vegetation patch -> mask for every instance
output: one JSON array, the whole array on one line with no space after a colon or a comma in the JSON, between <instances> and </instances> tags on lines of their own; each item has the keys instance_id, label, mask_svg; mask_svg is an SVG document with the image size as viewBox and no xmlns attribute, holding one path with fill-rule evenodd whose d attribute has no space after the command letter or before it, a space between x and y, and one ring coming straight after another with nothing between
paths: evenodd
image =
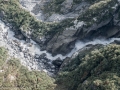
<instances>
[{"instance_id":1,"label":"vegetation patch","mask_svg":"<svg viewBox=\"0 0 120 90\"><path fill-rule=\"evenodd\" d=\"M35 17L33 16L27 11L23 9L22 8L17 0L12 0L4 1L6 0L1 0L0 3L1 8L0 6L0 12L4 11L5 14L3 19L2 17L2 20L6 21L11 24L12 24L12 25L16 31L17 30L31 31L33 36L35 37L39 35L39 36L43 36L43 35L47 34L48 31L52 29L52 26L53 28L56 24L51 23L53 24L41 22L35 19Z\"/></svg>"},{"instance_id":2,"label":"vegetation patch","mask_svg":"<svg viewBox=\"0 0 120 90\"><path fill-rule=\"evenodd\" d=\"M52 32L52 36L59 32L63 32L62 31L66 29L64 28L71 26L69 25L74 24L70 21L73 19L68 19L61 21L63 22L55 23L51 23L43 22L36 20L37 19L33 16L27 11L23 9L22 8L17 0L12 0L4 1L6 0L1 0L0 3L0 12L3 12L4 10L5 16L4 14L4 18L2 18L3 21L7 21L8 23L12 24L12 25L15 30L19 30L27 32L29 31L31 32L31 36L34 38L38 37L39 35L39 37L49 34L50 36ZM63 1L59 1L59 2L56 0L55 3L59 3Z\"/></svg>"},{"instance_id":3,"label":"vegetation patch","mask_svg":"<svg viewBox=\"0 0 120 90\"><path fill-rule=\"evenodd\" d=\"M62 13L60 12L61 8L61 4L66 0L53 0L51 1L45 5L44 9L43 7L43 12L45 13L49 13L49 16L53 14L54 13Z\"/></svg>"},{"instance_id":4,"label":"vegetation patch","mask_svg":"<svg viewBox=\"0 0 120 90\"><path fill-rule=\"evenodd\" d=\"M119 84L120 76L120 46L118 45L109 45L99 49L94 50L82 57L78 58L77 57L77 61L81 62L80 63L78 66L73 69L69 69L69 68L65 70L61 71L61 73L59 73L59 76L57 82L59 84L64 86L62 87L68 88L64 90L119 90L120 88L120 82ZM72 60L74 61L76 58ZM71 65L72 66L75 64Z\"/></svg>"},{"instance_id":5,"label":"vegetation patch","mask_svg":"<svg viewBox=\"0 0 120 90\"><path fill-rule=\"evenodd\" d=\"M0 63L1 64L0 67L0 90L54 90L54 89L56 85L54 83L54 79L50 77L45 73L41 71L42 72L38 71L29 71L26 67L22 66L19 60L14 58L13 58L9 60L8 58L8 62L7 60L6 62L7 58L6 56L10 57L7 54L7 53L6 49L5 49L1 47L0 48L0 57L3 57L0 60L3 63Z\"/></svg>"},{"instance_id":6,"label":"vegetation patch","mask_svg":"<svg viewBox=\"0 0 120 90\"><path fill-rule=\"evenodd\" d=\"M80 21L83 21L87 24L84 26L89 27L96 23L98 24L109 19L111 19L114 12L115 8L111 8L114 7L115 7L116 3L118 3L117 0L112 1L114 0L98 0L98 2L93 2L95 3L91 5L83 14L78 17L79 22Z\"/></svg>"}]
</instances>

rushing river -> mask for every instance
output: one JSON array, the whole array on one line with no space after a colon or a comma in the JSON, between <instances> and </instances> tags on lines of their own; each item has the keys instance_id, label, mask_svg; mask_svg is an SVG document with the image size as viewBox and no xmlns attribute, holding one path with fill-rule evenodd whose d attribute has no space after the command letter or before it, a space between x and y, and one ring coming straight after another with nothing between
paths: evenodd
<instances>
[{"instance_id":1,"label":"rushing river","mask_svg":"<svg viewBox=\"0 0 120 90\"><path fill-rule=\"evenodd\" d=\"M10 30L8 26L6 26L1 20L0 22L0 46L2 46L6 48L7 48L8 51L10 56L13 57L20 59L21 63L25 66L29 68L31 70L42 70L47 72L48 71L54 71L54 65L51 64L52 60L56 60L57 58L61 58L62 60L66 58L66 57L70 57L76 52L80 49L84 47L89 44L95 45L96 44L101 44L106 45L114 41L115 40L120 40L120 38L112 38L108 40L100 39L96 39L92 41L84 42L78 41L75 43L75 47L74 48L70 53L65 56L63 56L60 54L57 55L53 57L51 54L46 51L41 51L39 45L32 40L30 41L32 42L28 43L27 42L23 40L19 40L14 37L14 32ZM43 54L44 52L46 55L46 59L47 57L49 61L46 62L50 64L48 65L52 65L48 68L45 67L49 67L43 64L44 60L43 59L43 63L42 60L38 62L38 61L39 60L34 58L36 54L39 55Z\"/></svg>"}]
</instances>

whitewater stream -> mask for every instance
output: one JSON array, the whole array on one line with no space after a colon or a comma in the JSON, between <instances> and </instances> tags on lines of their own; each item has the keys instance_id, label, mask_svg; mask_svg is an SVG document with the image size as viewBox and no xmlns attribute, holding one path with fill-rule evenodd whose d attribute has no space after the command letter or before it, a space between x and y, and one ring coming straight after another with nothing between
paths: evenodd
<instances>
[{"instance_id":1,"label":"whitewater stream","mask_svg":"<svg viewBox=\"0 0 120 90\"><path fill-rule=\"evenodd\" d=\"M23 40L19 40L13 36L15 35L13 31L1 21L0 22L0 46L5 47L7 49L10 56L10 57L14 57L20 59L22 65L26 66L30 70L37 70L42 71L40 70L50 73L55 71L55 67L52 63L52 61L58 59L56 58L61 58L61 60L65 59L66 57L70 57L76 52L80 49L81 49L87 45L92 44L92 45L101 44L106 45L112 42L114 42L114 40L120 40L120 38L112 38L108 40L100 39L96 39L92 41L84 42L78 41L75 43L75 47L74 48L70 53L65 56L63 56L60 54L57 55L53 57L52 54L51 54L46 51L41 51L39 45L32 40L28 44L27 42ZM34 58L37 56L35 55L39 56L43 54L46 54L45 57L46 58L48 59L41 58L43 59L38 58Z\"/></svg>"},{"instance_id":2,"label":"whitewater stream","mask_svg":"<svg viewBox=\"0 0 120 90\"><path fill-rule=\"evenodd\" d=\"M38 70L42 71L41 70L50 73L48 72L53 72L55 71L55 67L52 63L52 61L58 59L56 58L61 58L62 60L66 58L66 57L70 57L76 52L80 49L81 49L87 45L90 44L94 45L97 44L101 44L106 45L114 41L115 40L120 40L120 38L113 38L108 40L100 39L96 39L92 41L84 42L78 41L75 43L75 47L74 48L70 53L65 56L63 56L60 54L57 55L53 57L51 54L46 51L41 51L39 45L32 40L30 41L32 42L28 43L27 42L23 40L19 40L14 37L14 35L15 35L13 31L11 31L9 27L5 25L1 20L0 23L0 46L2 46L6 48L7 49L10 56L10 57L14 57L20 59L22 65L26 66L30 70ZM34 57L37 55L39 56L43 54L44 52L46 55L47 61L44 60L46 59L40 59Z\"/></svg>"}]
</instances>

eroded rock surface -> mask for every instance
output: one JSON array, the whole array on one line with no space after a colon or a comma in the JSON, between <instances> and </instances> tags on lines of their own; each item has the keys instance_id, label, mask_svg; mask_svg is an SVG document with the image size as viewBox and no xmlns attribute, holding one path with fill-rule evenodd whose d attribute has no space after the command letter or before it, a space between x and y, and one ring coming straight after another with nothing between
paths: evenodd
<instances>
[{"instance_id":1,"label":"eroded rock surface","mask_svg":"<svg viewBox=\"0 0 120 90\"><path fill-rule=\"evenodd\" d=\"M62 34L59 34L59 33L54 36L47 44L47 50L51 52L55 55L57 53L63 53L61 54L66 55L67 52L68 54L71 50L72 49L74 48L74 44L75 44L76 37L73 38L73 37L75 33L75 31L73 30L65 30L65 32L64 30Z\"/></svg>"},{"instance_id":2,"label":"eroded rock surface","mask_svg":"<svg viewBox=\"0 0 120 90\"><path fill-rule=\"evenodd\" d=\"M55 55L59 53L63 55L65 55L73 49L75 41L79 39L82 40L88 39L91 40L95 38L105 38L118 37L120 36L119 31L119 1L115 0L115 1L110 0L102 1L101 0L95 1L92 2L87 0L83 1L67 0L60 1L52 0L48 0L42 1L42 0L39 2L35 4L31 12L37 15L41 13L42 13L41 16L44 17L43 21L48 22L48 21L53 22L57 22L61 23L61 21L66 19L73 18L72 23L73 21L73 25L68 26L64 28L60 27L62 31L57 33L44 44L42 45L41 46L48 51ZM41 40L37 38L36 41L40 42L41 45ZM29 2L31 2L30 0ZM101 6L102 5L104 6ZM57 9L58 8L60 9Z\"/></svg>"}]
</instances>

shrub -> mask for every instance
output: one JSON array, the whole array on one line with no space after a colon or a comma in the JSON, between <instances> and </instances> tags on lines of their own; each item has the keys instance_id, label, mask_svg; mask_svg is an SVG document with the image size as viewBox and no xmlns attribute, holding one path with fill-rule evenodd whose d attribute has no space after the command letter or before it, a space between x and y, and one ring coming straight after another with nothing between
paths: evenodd
<instances>
[{"instance_id":1,"label":"shrub","mask_svg":"<svg viewBox=\"0 0 120 90\"><path fill-rule=\"evenodd\" d=\"M29 71L26 67L22 66L19 60L14 58L12 58L9 60L7 60L7 52L5 48L0 47L0 57L3 57L0 60L2 60L5 62L0 63L2 67L1 68L2 72L0 72L0 90L2 89L3 90L54 90L54 89L56 85L54 83L54 79L50 77L45 73L41 71Z\"/></svg>"},{"instance_id":2,"label":"shrub","mask_svg":"<svg viewBox=\"0 0 120 90\"><path fill-rule=\"evenodd\" d=\"M103 48L99 49L97 49L82 57L81 58L81 63L74 69L70 71L68 69L61 71L57 79L57 83L62 85L68 89L66 90L118 90L120 89L119 85L120 86L119 80L120 78L120 60L120 46L118 45L108 45ZM73 59L73 61L75 60L77 59ZM63 73L66 72L68 73ZM117 78L114 78L115 77Z\"/></svg>"}]
</instances>

